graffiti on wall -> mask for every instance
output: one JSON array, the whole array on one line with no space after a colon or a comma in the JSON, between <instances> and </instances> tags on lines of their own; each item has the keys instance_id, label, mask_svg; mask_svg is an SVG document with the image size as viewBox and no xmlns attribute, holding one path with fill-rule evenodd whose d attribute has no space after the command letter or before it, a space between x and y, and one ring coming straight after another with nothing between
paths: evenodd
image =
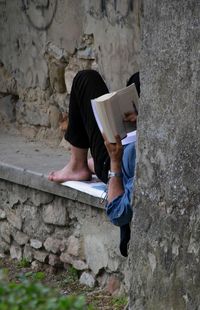
<instances>
[{"instance_id":1,"label":"graffiti on wall","mask_svg":"<svg viewBox=\"0 0 200 310\"><path fill-rule=\"evenodd\" d=\"M131 24L131 20L133 16L134 6L135 0L99 0L95 1L93 0L89 0L90 5L89 8L89 14L97 19L106 18L108 22L112 25L118 24L122 26ZM40 31L44 31L48 29L51 25L53 21L56 14L58 2L60 6L60 2L57 0L21 0L22 4L22 9L26 15L29 22L34 28ZM5 2L5 0L0 0L0 3Z\"/></svg>"},{"instance_id":2,"label":"graffiti on wall","mask_svg":"<svg viewBox=\"0 0 200 310\"><path fill-rule=\"evenodd\" d=\"M57 9L57 4L58 0L21 0L22 2L22 9L26 15L29 22L32 26L33 27L38 30L41 31L47 30L51 25L54 19Z\"/></svg>"},{"instance_id":3,"label":"graffiti on wall","mask_svg":"<svg viewBox=\"0 0 200 310\"><path fill-rule=\"evenodd\" d=\"M90 2L91 4L89 12L91 16L92 16L99 19L106 18L108 22L112 25L118 24L123 25L128 24L131 18L133 17L134 5L135 0L122 0L124 1L118 0L99 0L99 7L94 7L92 3L93 1Z\"/></svg>"},{"instance_id":4,"label":"graffiti on wall","mask_svg":"<svg viewBox=\"0 0 200 310\"><path fill-rule=\"evenodd\" d=\"M1 28L2 28L4 24L7 20L6 11L6 0L0 0L0 22Z\"/></svg>"}]
</instances>

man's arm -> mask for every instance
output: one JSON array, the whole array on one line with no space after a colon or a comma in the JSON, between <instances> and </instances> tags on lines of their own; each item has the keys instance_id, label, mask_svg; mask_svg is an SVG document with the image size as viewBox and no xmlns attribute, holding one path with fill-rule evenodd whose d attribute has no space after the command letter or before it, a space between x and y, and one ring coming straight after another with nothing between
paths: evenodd
<instances>
[{"instance_id":1,"label":"man's arm","mask_svg":"<svg viewBox=\"0 0 200 310\"><path fill-rule=\"evenodd\" d=\"M108 186L108 203L110 202L118 196L122 194L123 194L124 190L123 181L122 183L122 178L120 175L121 173L121 165L123 150L120 137L116 135L116 143L114 144L109 142L105 136L104 134L105 145L107 149L108 153L110 157L110 170L115 173L119 175L119 176L113 176L109 179Z\"/></svg>"}]
</instances>

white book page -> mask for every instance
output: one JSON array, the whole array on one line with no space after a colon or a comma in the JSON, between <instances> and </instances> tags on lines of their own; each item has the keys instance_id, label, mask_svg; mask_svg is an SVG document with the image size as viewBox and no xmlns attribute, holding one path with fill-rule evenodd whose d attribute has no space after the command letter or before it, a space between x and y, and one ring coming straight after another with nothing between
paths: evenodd
<instances>
[{"instance_id":1,"label":"white book page","mask_svg":"<svg viewBox=\"0 0 200 310\"><path fill-rule=\"evenodd\" d=\"M124 126L120 109L119 109L116 96L112 95L108 97L104 95L99 98L111 98L102 102L95 99L91 100L92 104L93 111L100 131L106 135L108 140L112 143L116 143L115 137L118 133L120 135L121 139L125 137L126 135L125 127Z\"/></svg>"},{"instance_id":2,"label":"white book page","mask_svg":"<svg viewBox=\"0 0 200 310\"><path fill-rule=\"evenodd\" d=\"M102 199L105 198L106 194L106 184L102 183L104 182L98 182L94 177L92 181L67 181L61 184L63 185L77 190L88 194L95 197L102 198Z\"/></svg>"},{"instance_id":3,"label":"white book page","mask_svg":"<svg viewBox=\"0 0 200 310\"><path fill-rule=\"evenodd\" d=\"M135 84L131 84L131 85L115 92L105 94L97 98L91 100L93 111L99 128L102 133L105 133L108 139L112 143L116 142L115 137L118 133L122 140L126 136L128 132L135 130L134 124L127 122L123 121L125 113L128 112L134 111L134 102L137 107L138 101L137 91L135 87Z\"/></svg>"},{"instance_id":4,"label":"white book page","mask_svg":"<svg viewBox=\"0 0 200 310\"><path fill-rule=\"evenodd\" d=\"M132 109L130 111L134 110L133 109L134 103L138 111L138 107L139 97L134 83L133 83L127 87L124 88L117 91L117 96L118 94L119 98L123 98L123 105L121 106L122 110L123 113L127 111L128 109Z\"/></svg>"}]
</instances>

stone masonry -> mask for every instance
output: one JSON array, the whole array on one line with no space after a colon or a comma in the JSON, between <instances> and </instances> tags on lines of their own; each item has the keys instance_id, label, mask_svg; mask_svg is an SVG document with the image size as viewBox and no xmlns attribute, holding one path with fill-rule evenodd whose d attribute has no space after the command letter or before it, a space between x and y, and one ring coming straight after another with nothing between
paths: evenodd
<instances>
[{"instance_id":1,"label":"stone masonry","mask_svg":"<svg viewBox=\"0 0 200 310\"><path fill-rule=\"evenodd\" d=\"M136 171L135 213L132 225L132 238L130 250L131 273L130 310L195 310L200 309L200 152L200 98L199 94L200 68L200 13L200 2L193 0L163 0L159 1L150 0L143 3L142 18L142 32L141 78L142 82L141 103L139 111L138 134L138 163Z\"/></svg>"},{"instance_id":2,"label":"stone masonry","mask_svg":"<svg viewBox=\"0 0 200 310\"><path fill-rule=\"evenodd\" d=\"M20 260L24 259L32 263L33 268L38 263L48 264L56 268L67 268L72 265L78 272L80 276L80 283L93 287L97 285L108 290L112 294L123 294L128 289L128 282L127 261L121 257L118 249L119 241L119 230L109 223L105 215L104 210L93 206L45 192L1 180L0 185L0 256L10 255L12 259Z\"/></svg>"},{"instance_id":3,"label":"stone masonry","mask_svg":"<svg viewBox=\"0 0 200 310\"><path fill-rule=\"evenodd\" d=\"M79 1L59 0L14 1L2 0L0 4L0 121L1 129L8 129L21 134L29 138L39 140L43 139L52 144L58 145L63 137L63 133L67 126L67 121L69 98L73 78L78 71L84 69L96 69L101 73L112 90L124 86L129 76L138 70L139 36L139 16L140 0L111 1L89 0Z\"/></svg>"}]
</instances>

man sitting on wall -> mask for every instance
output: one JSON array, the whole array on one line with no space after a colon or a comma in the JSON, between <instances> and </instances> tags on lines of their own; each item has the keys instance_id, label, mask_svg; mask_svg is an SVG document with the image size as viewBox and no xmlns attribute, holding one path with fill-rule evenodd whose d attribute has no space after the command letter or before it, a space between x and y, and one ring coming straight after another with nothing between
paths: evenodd
<instances>
[{"instance_id":1,"label":"man sitting on wall","mask_svg":"<svg viewBox=\"0 0 200 310\"><path fill-rule=\"evenodd\" d=\"M99 179L108 185L106 211L109 218L112 223L120 227L120 251L123 256L128 256L127 248L130 237L130 223L133 213L131 199L133 190L135 163L135 142L127 144L125 139L121 141L118 135L116 138L116 143L109 143L106 136L102 136L95 119L91 104L91 99L98 97L109 92L105 83L99 73L93 70L85 70L79 72L74 78L70 97L69 114L69 121L68 128L65 135L66 140L71 144L71 157L69 163L62 169L58 171L54 171L49 174L48 180L61 183L70 180L90 180L93 172L95 172ZM140 92L139 73L138 72L129 79L127 85L135 83L139 95ZM125 121L136 123L137 117L137 113L134 109L125 116ZM92 159L88 161L88 149L90 148Z\"/></svg>"}]
</instances>

